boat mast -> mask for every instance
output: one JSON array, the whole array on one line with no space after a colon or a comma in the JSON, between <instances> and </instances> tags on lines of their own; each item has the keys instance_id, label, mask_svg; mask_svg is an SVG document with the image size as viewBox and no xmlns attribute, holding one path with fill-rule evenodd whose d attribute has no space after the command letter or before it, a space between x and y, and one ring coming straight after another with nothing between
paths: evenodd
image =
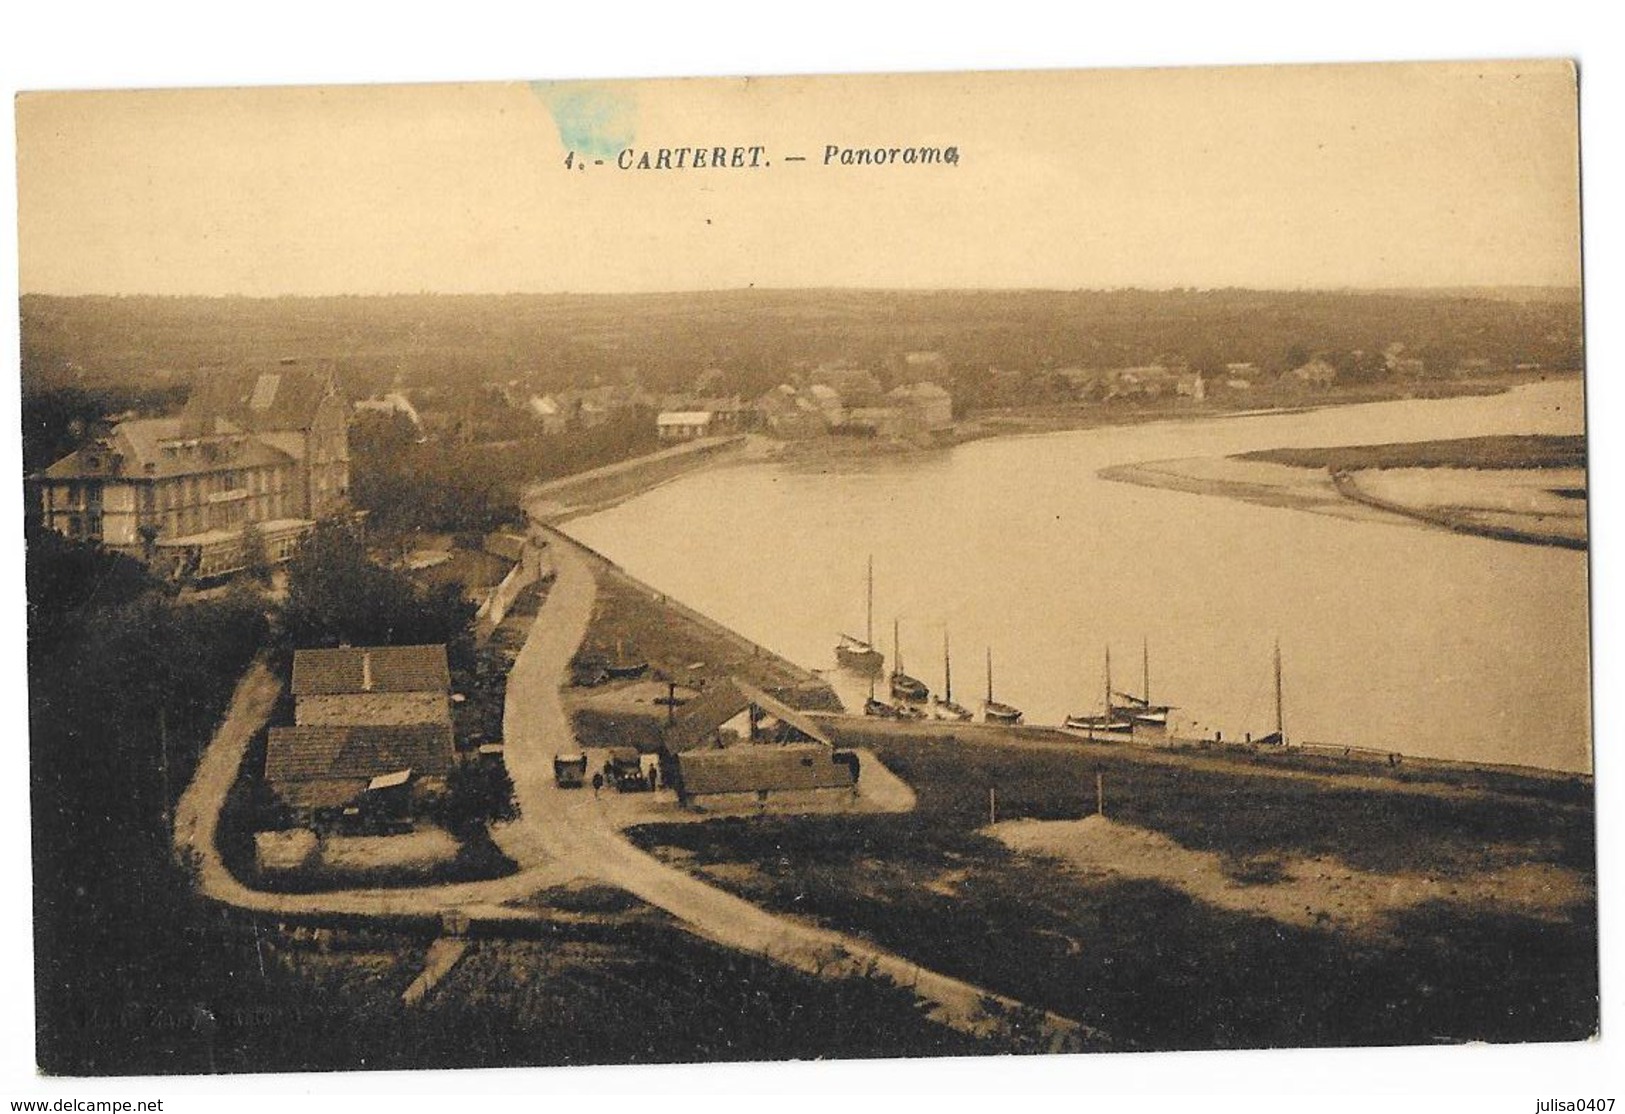
<instances>
[{"instance_id":1,"label":"boat mast","mask_svg":"<svg viewBox=\"0 0 1625 1114\"><path fill-rule=\"evenodd\" d=\"M1151 694L1149 674L1148 640L1142 640L1143 687L1142 692L1146 706L1149 708L1151 704Z\"/></svg>"},{"instance_id":2,"label":"boat mast","mask_svg":"<svg viewBox=\"0 0 1625 1114\"><path fill-rule=\"evenodd\" d=\"M949 636L945 629L944 634L944 702L952 705L951 674L951 664L949 650Z\"/></svg>"},{"instance_id":3,"label":"boat mast","mask_svg":"<svg viewBox=\"0 0 1625 1114\"><path fill-rule=\"evenodd\" d=\"M865 638L866 646L872 649L873 645L873 559L871 554L868 560L867 579L866 634Z\"/></svg>"},{"instance_id":4,"label":"boat mast","mask_svg":"<svg viewBox=\"0 0 1625 1114\"><path fill-rule=\"evenodd\" d=\"M1109 643L1105 650L1105 699L1104 722L1109 726L1111 721L1112 711L1111 665Z\"/></svg>"},{"instance_id":5,"label":"boat mast","mask_svg":"<svg viewBox=\"0 0 1625 1114\"><path fill-rule=\"evenodd\" d=\"M986 702L990 705L994 703L993 694L993 679L991 655L991 647L987 648L987 698Z\"/></svg>"},{"instance_id":6,"label":"boat mast","mask_svg":"<svg viewBox=\"0 0 1625 1114\"><path fill-rule=\"evenodd\" d=\"M1279 639L1277 638L1274 649L1275 710L1275 732L1279 737L1281 744L1285 745L1283 705L1282 666Z\"/></svg>"},{"instance_id":7,"label":"boat mast","mask_svg":"<svg viewBox=\"0 0 1625 1114\"><path fill-rule=\"evenodd\" d=\"M900 620L894 617L894 675L901 675L905 672L900 651Z\"/></svg>"}]
</instances>

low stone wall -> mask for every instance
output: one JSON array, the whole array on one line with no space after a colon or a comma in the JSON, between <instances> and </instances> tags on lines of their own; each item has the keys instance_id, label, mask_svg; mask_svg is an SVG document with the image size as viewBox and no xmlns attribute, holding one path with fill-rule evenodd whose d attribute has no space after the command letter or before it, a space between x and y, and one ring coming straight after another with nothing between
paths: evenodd
<instances>
[{"instance_id":1,"label":"low stone wall","mask_svg":"<svg viewBox=\"0 0 1625 1114\"><path fill-rule=\"evenodd\" d=\"M524 589L551 571L551 563L545 548L526 541L520 551L518 562L478 608L475 619L475 635L477 644L483 645L501 624L515 601Z\"/></svg>"}]
</instances>

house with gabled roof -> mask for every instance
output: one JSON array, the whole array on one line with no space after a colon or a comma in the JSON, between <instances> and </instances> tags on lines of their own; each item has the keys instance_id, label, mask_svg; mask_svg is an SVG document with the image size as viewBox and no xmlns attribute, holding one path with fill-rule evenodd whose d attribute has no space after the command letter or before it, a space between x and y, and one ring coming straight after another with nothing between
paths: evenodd
<instances>
[{"instance_id":1,"label":"house with gabled roof","mask_svg":"<svg viewBox=\"0 0 1625 1114\"><path fill-rule=\"evenodd\" d=\"M450 732L450 677L445 645L379 646L295 650L292 683L295 702L295 723L302 726L388 725L443 725Z\"/></svg>"},{"instance_id":2,"label":"house with gabled roof","mask_svg":"<svg viewBox=\"0 0 1625 1114\"><path fill-rule=\"evenodd\" d=\"M245 528L258 528L267 561L286 560L313 524L303 516L296 463L290 455L223 417L197 423L170 417L126 420L31 477L43 526L68 537L93 542L148 561L165 574L215 576L243 567L248 562Z\"/></svg>"},{"instance_id":3,"label":"house with gabled roof","mask_svg":"<svg viewBox=\"0 0 1625 1114\"><path fill-rule=\"evenodd\" d=\"M37 496L42 525L66 536L95 543L146 560L161 573L177 577L215 578L263 561L274 563L288 559L318 519L340 515L348 509L349 467L347 433L348 410L327 375L289 364L268 372L220 371L200 375L182 412L163 418L128 418L28 479Z\"/></svg>"},{"instance_id":4,"label":"house with gabled roof","mask_svg":"<svg viewBox=\"0 0 1625 1114\"><path fill-rule=\"evenodd\" d=\"M823 798L853 795L859 775L856 755L837 749L824 729L811 717L736 677L713 684L683 707L663 732L664 765L668 782L674 786L681 804L694 809L734 809L778 805L807 804Z\"/></svg>"},{"instance_id":5,"label":"house with gabled roof","mask_svg":"<svg viewBox=\"0 0 1625 1114\"><path fill-rule=\"evenodd\" d=\"M330 369L290 359L270 367L221 370L198 376L180 417L189 425L224 418L288 454L295 462L295 510L302 517L318 520L337 516L349 508L350 461L347 435L349 407L339 392Z\"/></svg>"},{"instance_id":6,"label":"house with gabled roof","mask_svg":"<svg viewBox=\"0 0 1625 1114\"><path fill-rule=\"evenodd\" d=\"M301 824L344 819L406 821L417 804L445 790L446 780L456 761L450 725L407 724L403 725L302 725L270 727L267 738L265 781L278 802Z\"/></svg>"}]
</instances>

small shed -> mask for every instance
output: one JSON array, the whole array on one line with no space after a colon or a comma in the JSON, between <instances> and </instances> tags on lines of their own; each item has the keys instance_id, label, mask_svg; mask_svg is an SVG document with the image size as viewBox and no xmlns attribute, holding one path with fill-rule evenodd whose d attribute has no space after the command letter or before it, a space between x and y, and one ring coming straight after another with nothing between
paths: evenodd
<instances>
[{"instance_id":1,"label":"small shed","mask_svg":"<svg viewBox=\"0 0 1625 1114\"><path fill-rule=\"evenodd\" d=\"M663 411L656 418L658 439L665 442L687 441L705 437L709 435L713 418L712 412L703 410L692 411Z\"/></svg>"},{"instance_id":2,"label":"small shed","mask_svg":"<svg viewBox=\"0 0 1625 1114\"><path fill-rule=\"evenodd\" d=\"M278 726L269 728L264 777L275 797L303 824L339 820L348 813L384 822L406 820L427 797L442 790L455 759L450 728L442 725L367 725Z\"/></svg>"},{"instance_id":3,"label":"small shed","mask_svg":"<svg viewBox=\"0 0 1625 1114\"><path fill-rule=\"evenodd\" d=\"M858 776L856 756L817 743L744 745L728 748L690 751L677 757L676 788L681 805L699 810L757 808L771 804L786 805L808 804L832 797L849 796L856 791Z\"/></svg>"}]
</instances>

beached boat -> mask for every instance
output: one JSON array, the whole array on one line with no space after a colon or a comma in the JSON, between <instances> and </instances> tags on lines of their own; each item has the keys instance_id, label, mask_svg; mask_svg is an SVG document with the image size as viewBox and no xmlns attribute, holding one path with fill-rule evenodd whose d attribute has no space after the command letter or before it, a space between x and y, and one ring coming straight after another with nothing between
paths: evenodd
<instances>
[{"instance_id":1,"label":"beached boat","mask_svg":"<svg viewBox=\"0 0 1625 1114\"><path fill-rule=\"evenodd\" d=\"M1118 708L1113 705L1112 697L1110 651L1108 646L1105 653L1105 673L1104 712L1099 714L1069 714L1062 723L1065 728L1087 732L1092 737L1099 736L1120 738L1130 736L1133 730L1133 720L1127 715L1120 714Z\"/></svg>"},{"instance_id":2,"label":"beached boat","mask_svg":"<svg viewBox=\"0 0 1625 1114\"><path fill-rule=\"evenodd\" d=\"M1011 705L997 701L994 697L991 649L989 648L987 655L987 695L984 705L984 721L988 723L1008 725L1021 724L1024 715L1021 710Z\"/></svg>"},{"instance_id":3,"label":"beached boat","mask_svg":"<svg viewBox=\"0 0 1625 1114\"><path fill-rule=\"evenodd\" d=\"M930 695L928 687L921 681L908 675L904 670L900 649L900 623L894 619L894 669L889 678L891 695L894 699L912 703L925 703Z\"/></svg>"},{"instance_id":4,"label":"beached boat","mask_svg":"<svg viewBox=\"0 0 1625 1114\"><path fill-rule=\"evenodd\" d=\"M642 676L650 667L646 659L638 659L627 655L622 642L617 640L615 658L603 664L604 672L612 679L629 679Z\"/></svg>"},{"instance_id":5,"label":"beached boat","mask_svg":"<svg viewBox=\"0 0 1625 1114\"><path fill-rule=\"evenodd\" d=\"M1134 731L1166 731L1172 706L1152 703L1151 696L1148 644L1142 644L1143 696L1120 691L1113 694L1118 702L1111 706L1111 714L1118 719L1128 719Z\"/></svg>"},{"instance_id":6,"label":"beached boat","mask_svg":"<svg viewBox=\"0 0 1625 1114\"><path fill-rule=\"evenodd\" d=\"M873 646L873 561L871 556L868 563L865 638L860 638L841 632L835 652L839 665L849 670L872 676L881 674L884 660L883 654Z\"/></svg>"},{"instance_id":7,"label":"beached boat","mask_svg":"<svg viewBox=\"0 0 1625 1114\"><path fill-rule=\"evenodd\" d=\"M944 687L943 696L932 701L932 711L935 718L960 722L970 721L974 716L970 710L954 702L952 698L951 675L951 662L947 631L944 635Z\"/></svg>"},{"instance_id":8,"label":"beached boat","mask_svg":"<svg viewBox=\"0 0 1625 1114\"><path fill-rule=\"evenodd\" d=\"M865 715L878 718L893 719L899 718L897 708L893 705L877 698L874 689L873 682L871 682L869 693L864 705L863 711Z\"/></svg>"}]
</instances>

